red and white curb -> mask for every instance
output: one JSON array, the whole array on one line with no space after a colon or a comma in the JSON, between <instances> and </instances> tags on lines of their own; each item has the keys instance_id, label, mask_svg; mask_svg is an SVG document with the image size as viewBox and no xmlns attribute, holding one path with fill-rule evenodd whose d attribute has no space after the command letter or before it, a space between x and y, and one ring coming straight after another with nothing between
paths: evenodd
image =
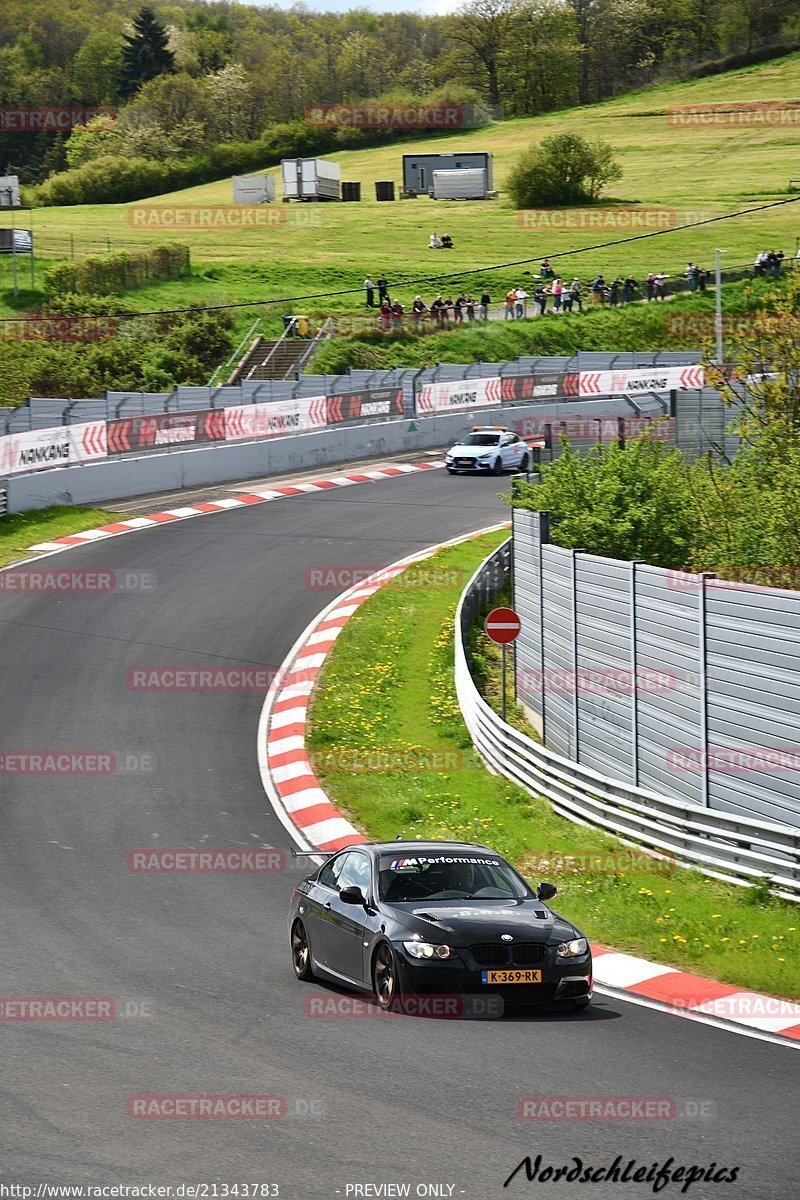
<instances>
[{"instance_id":1,"label":"red and white curb","mask_svg":"<svg viewBox=\"0 0 800 1200\"><path fill-rule=\"evenodd\" d=\"M257 751L262 784L278 818L299 848L324 854L369 841L335 807L315 776L305 744L311 695L328 654L350 618L368 598L412 564L429 558L439 550L505 527L501 524L431 547L388 566L340 595L304 630L282 664L263 705L258 728ZM714 1025L748 1036L800 1049L800 1004L727 985L592 943L594 985L598 992L680 1017Z\"/></svg>"},{"instance_id":2,"label":"red and white curb","mask_svg":"<svg viewBox=\"0 0 800 1200\"><path fill-rule=\"evenodd\" d=\"M374 573L339 596L312 621L292 648L280 668L263 705L258 732L258 756L262 782L276 813L296 843L304 850L335 851L367 840L333 805L314 774L305 744L308 711L311 694L324 662L345 624L364 601L412 564L428 559L439 550L506 527L504 522L420 551Z\"/></svg>"},{"instance_id":3,"label":"red and white curb","mask_svg":"<svg viewBox=\"0 0 800 1200\"><path fill-rule=\"evenodd\" d=\"M238 508L262 504L287 497L318 492L386 479L443 467L444 459L410 463L398 463L379 468L348 474L341 474L278 488L239 494L234 497L179 507L124 520L30 546L33 551L50 553L156 526Z\"/></svg>"}]
</instances>

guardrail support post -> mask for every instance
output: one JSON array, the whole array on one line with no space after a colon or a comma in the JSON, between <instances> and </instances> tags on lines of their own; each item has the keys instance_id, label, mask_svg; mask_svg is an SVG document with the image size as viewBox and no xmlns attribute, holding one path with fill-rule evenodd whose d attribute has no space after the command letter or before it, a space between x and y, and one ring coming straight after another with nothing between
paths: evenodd
<instances>
[{"instance_id":1,"label":"guardrail support post","mask_svg":"<svg viewBox=\"0 0 800 1200\"><path fill-rule=\"evenodd\" d=\"M702 764L701 777L701 803L706 807L710 807L709 798L708 733L708 691L707 668L707 623L706 619L707 603L706 583L709 578L716 578L715 573L702 573L700 577L701 581L698 603L698 620L700 672L700 724Z\"/></svg>"},{"instance_id":2,"label":"guardrail support post","mask_svg":"<svg viewBox=\"0 0 800 1200\"><path fill-rule=\"evenodd\" d=\"M645 560L632 560L630 564L630 584L629 593L630 615L630 627L632 691L631 717L632 757L633 779L634 786L638 786L639 781L638 732L639 728L638 709L638 693L639 687L636 606L637 601L636 578L637 566L642 564Z\"/></svg>"}]
</instances>

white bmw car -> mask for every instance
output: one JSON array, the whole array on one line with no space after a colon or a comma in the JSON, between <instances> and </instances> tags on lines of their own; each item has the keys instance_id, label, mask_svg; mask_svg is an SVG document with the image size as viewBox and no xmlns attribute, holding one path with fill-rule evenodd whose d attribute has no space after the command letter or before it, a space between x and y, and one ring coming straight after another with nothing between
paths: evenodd
<instances>
[{"instance_id":1,"label":"white bmw car","mask_svg":"<svg viewBox=\"0 0 800 1200\"><path fill-rule=\"evenodd\" d=\"M465 471L489 472L498 475L504 470L527 471L530 465L531 455L527 443L515 434L500 426L476 426L447 452L445 458L446 469L450 474Z\"/></svg>"}]
</instances>

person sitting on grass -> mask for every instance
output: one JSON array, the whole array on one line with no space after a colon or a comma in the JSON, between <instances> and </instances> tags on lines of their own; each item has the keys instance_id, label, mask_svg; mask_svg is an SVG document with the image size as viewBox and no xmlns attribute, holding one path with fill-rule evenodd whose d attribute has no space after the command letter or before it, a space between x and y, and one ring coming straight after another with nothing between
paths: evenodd
<instances>
[{"instance_id":1,"label":"person sitting on grass","mask_svg":"<svg viewBox=\"0 0 800 1200\"><path fill-rule=\"evenodd\" d=\"M449 249L453 248L453 242L451 236L446 234L442 236L441 243L443 248Z\"/></svg>"},{"instance_id":2,"label":"person sitting on grass","mask_svg":"<svg viewBox=\"0 0 800 1200\"><path fill-rule=\"evenodd\" d=\"M442 248L442 241L435 232L430 235L429 242L429 248L432 249Z\"/></svg>"}]
</instances>

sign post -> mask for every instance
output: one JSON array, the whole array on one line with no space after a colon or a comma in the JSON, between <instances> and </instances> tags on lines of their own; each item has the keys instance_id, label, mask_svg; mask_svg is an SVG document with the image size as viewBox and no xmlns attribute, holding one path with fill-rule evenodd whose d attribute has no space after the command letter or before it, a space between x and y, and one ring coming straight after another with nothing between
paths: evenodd
<instances>
[{"instance_id":1,"label":"sign post","mask_svg":"<svg viewBox=\"0 0 800 1200\"><path fill-rule=\"evenodd\" d=\"M502 653L501 662L501 715L504 722L506 715L506 646L517 638L521 629L521 622L519 616L513 609L502 607L492 610L485 619L484 630L486 634L492 641L501 646Z\"/></svg>"}]
</instances>

